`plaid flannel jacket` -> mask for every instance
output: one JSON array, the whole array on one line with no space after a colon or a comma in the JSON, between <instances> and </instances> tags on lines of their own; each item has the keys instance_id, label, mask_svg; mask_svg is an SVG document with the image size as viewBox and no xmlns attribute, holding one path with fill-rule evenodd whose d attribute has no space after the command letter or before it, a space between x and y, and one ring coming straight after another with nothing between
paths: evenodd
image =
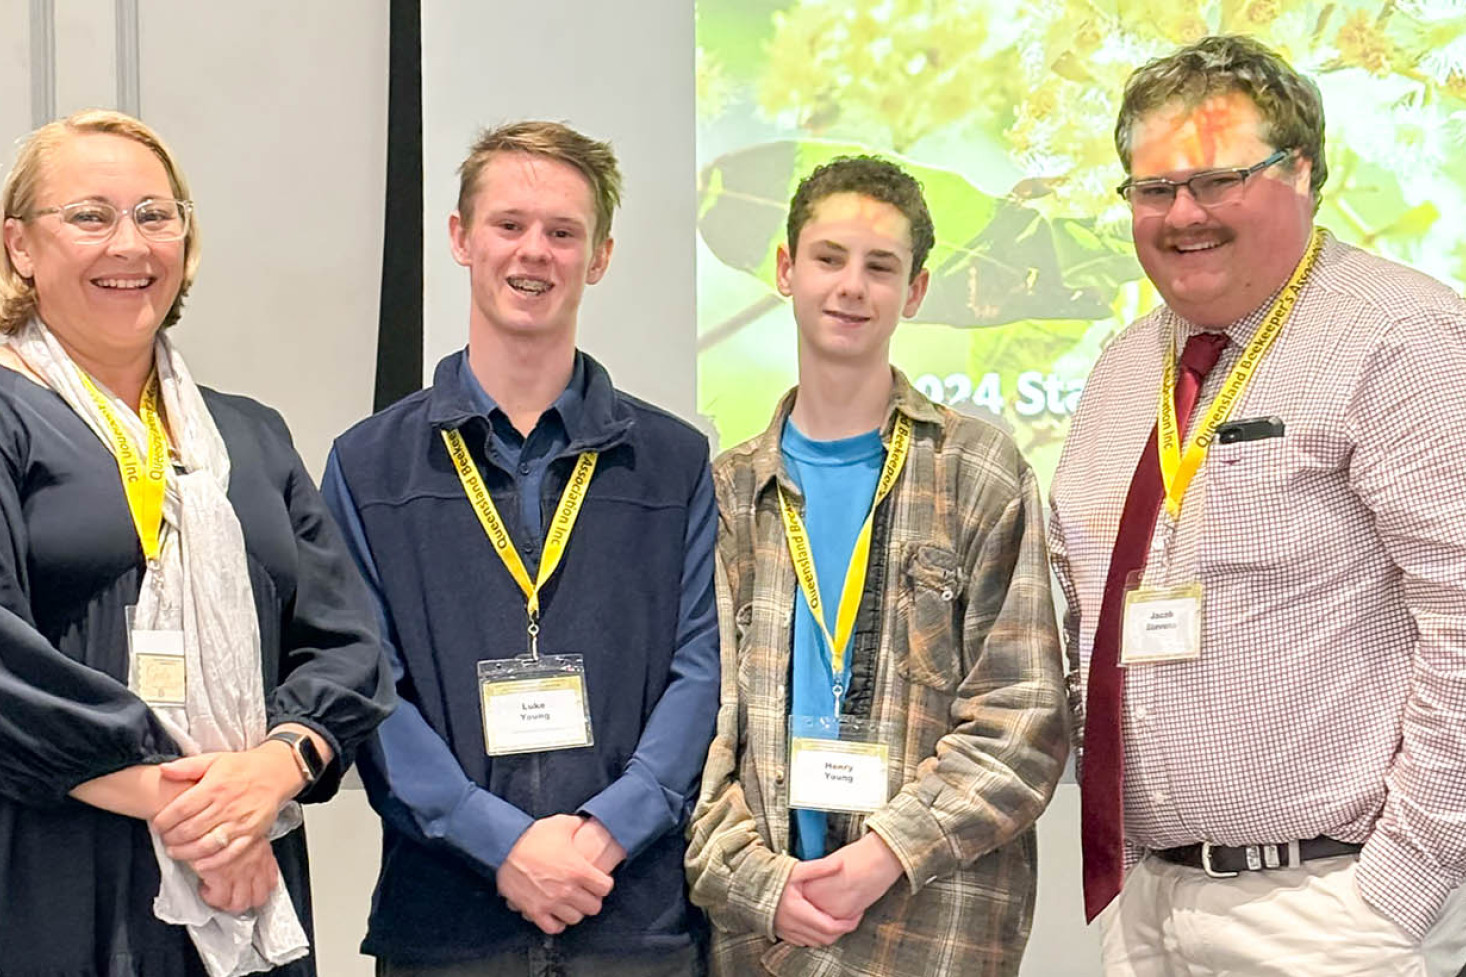
<instances>
[{"instance_id":1,"label":"plaid flannel jacket","mask_svg":"<svg viewBox=\"0 0 1466 977\"><path fill-rule=\"evenodd\" d=\"M872 718L890 723L890 802L869 816L831 815L831 834L839 845L875 830L900 860L906 875L867 911L859 928L828 948L802 948L776 940L772 921L792 867L787 789L787 718L793 612L799 593L781 522L775 481L803 505L781 462L779 439L794 398L786 395L766 433L722 455L713 468L720 522L717 575L722 644L722 702L691 832L687 861L693 899L713 921L712 958L714 974L941 976L1015 975L1031 923L1036 871L1033 823L1046 805L1067 758L1067 711L1037 481L1009 437L989 423L934 406L897 371L882 435L888 443L896 410L914 421L914 443L896 487L880 508L869 577L854 640L857 669L863 640L875 665L866 702Z\"/></svg>"}]
</instances>

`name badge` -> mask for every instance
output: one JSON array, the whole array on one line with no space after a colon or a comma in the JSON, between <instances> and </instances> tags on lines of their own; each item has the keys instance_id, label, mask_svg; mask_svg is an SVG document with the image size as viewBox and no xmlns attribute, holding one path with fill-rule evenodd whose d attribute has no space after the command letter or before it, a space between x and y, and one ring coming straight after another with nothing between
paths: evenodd
<instances>
[{"instance_id":1,"label":"name badge","mask_svg":"<svg viewBox=\"0 0 1466 977\"><path fill-rule=\"evenodd\" d=\"M1200 584L1168 588L1141 588L1127 591L1125 600L1120 657L1120 663L1125 666L1192 660L1200 658L1203 596Z\"/></svg>"},{"instance_id":2,"label":"name badge","mask_svg":"<svg viewBox=\"0 0 1466 977\"><path fill-rule=\"evenodd\" d=\"M585 684L585 676L582 655L479 661L477 665L486 753L494 756L586 747L594 743Z\"/></svg>"},{"instance_id":3,"label":"name badge","mask_svg":"<svg viewBox=\"0 0 1466 977\"><path fill-rule=\"evenodd\" d=\"M150 706L168 706L177 707L186 705L186 664L183 632L176 630L130 630L130 641L132 678L130 685L138 696Z\"/></svg>"},{"instance_id":4,"label":"name badge","mask_svg":"<svg viewBox=\"0 0 1466 977\"><path fill-rule=\"evenodd\" d=\"M790 718L789 783L789 807L834 812L869 813L883 807L889 798L889 746L881 740L879 724L847 717L797 717Z\"/></svg>"}]
</instances>

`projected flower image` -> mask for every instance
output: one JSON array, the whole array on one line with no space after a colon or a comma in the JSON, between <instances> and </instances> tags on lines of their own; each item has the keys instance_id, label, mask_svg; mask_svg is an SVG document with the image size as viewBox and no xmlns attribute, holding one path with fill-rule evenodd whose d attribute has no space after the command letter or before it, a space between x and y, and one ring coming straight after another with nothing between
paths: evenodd
<instances>
[{"instance_id":1,"label":"projected flower image","mask_svg":"<svg viewBox=\"0 0 1466 977\"><path fill-rule=\"evenodd\" d=\"M923 180L936 225L931 291L917 319L897 329L892 356L924 393L960 411L993 415L1012 430L1046 486L1089 369L1108 338L1158 301L1132 253L1128 210L1113 189L1124 175L1114 151L1113 125L1124 82L1134 68L1210 32L1249 33L1264 40L1319 83L1326 106L1329 179L1317 220L1341 239L1419 268L1459 289L1466 280L1466 235L1453 215L1466 213L1466 4L1456 0L1297 2L1290 0L1052 0L1040 3L961 0L698 0L697 65L699 185L699 408L714 423L722 448L762 431L776 399L795 379L794 329L787 304L774 289L774 252L783 237L787 203L799 178L830 157L852 153L890 154Z\"/></svg>"}]
</instances>

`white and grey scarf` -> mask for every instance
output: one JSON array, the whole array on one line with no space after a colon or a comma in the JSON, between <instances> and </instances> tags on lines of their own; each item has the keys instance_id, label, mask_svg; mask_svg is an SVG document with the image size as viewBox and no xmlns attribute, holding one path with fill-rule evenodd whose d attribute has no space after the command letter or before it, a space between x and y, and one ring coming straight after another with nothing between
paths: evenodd
<instances>
[{"instance_id":1,"label":"white and grey scarf","mask_svg":"<svg viewBox=\"0 0 1466 977\"><path fill-rule=\"evenodd\" d=\"M159 558L149 563L142 582L133 626L138 629L183 631L186 690L184 707L153 706L154 713L186 754L245 750L259 744L267 734L259 631L240 524L227 497L230 463L226 446L180 354L161 330L155 342L155 368L180 467L168 475ZM162 881L153 908L158 919L186 927L212 977L232 977L268 970L306 955L310 947L282 879L264 907L236 915L210 908L198 895L198 878L186 864L169 858L156 831L152 838ZM103 416L83 385L79 369L50 331L35 318L19 331L1 339L70 406L111 450ZM130 407L97 382L136 445L147 446L144 423ZM300 805L292 801L282 809L270 833L272 841L301 825Z\"/></svg>"}]
</instances>

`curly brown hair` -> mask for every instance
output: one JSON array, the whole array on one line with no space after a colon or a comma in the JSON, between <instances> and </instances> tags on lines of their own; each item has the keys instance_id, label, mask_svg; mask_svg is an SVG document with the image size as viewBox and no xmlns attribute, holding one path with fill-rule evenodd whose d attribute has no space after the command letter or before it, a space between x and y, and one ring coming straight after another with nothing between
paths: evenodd
<instances>
[{"instance_id":1,"label":"curly brown hair","mask_svg":"<svg viewBox=\"0 0 1466 977\"><path fill-rule=\"evenodd\" d=\"M891 161L871 156L841 156L817 167L800 182L791 201L787 222L787 244L791 258L795 256L800 232L812 217L815 205L827 197L843 193L858 194L892 205L906 217L910 226L913 258L910 276L913 281L921 269L935 242L933 223L919 181Z\"/></svg>"},{"instance_id":2,"label":"curly brown hair","mask_svg":"<svg viewBox=\"0 0 1466 977\"><path fill-rule=\"evenodd\" d=\"M1212 35L1135 70L1127 82L1115 130L1115 147L1128 175L1131 166L1133 129L1141 117L1174 101L1193 109L1211 97L1237 92L1247 95L1256 106L1265 126L1264 136L1276 149L1293 149L1312 163L1310 185L1316 211L1327 175L1324 147L1324 111L1319 90L1311 80L1295 71L1280 55L1254 38L1240 35Z\"/></svg>"}]
</instances>

